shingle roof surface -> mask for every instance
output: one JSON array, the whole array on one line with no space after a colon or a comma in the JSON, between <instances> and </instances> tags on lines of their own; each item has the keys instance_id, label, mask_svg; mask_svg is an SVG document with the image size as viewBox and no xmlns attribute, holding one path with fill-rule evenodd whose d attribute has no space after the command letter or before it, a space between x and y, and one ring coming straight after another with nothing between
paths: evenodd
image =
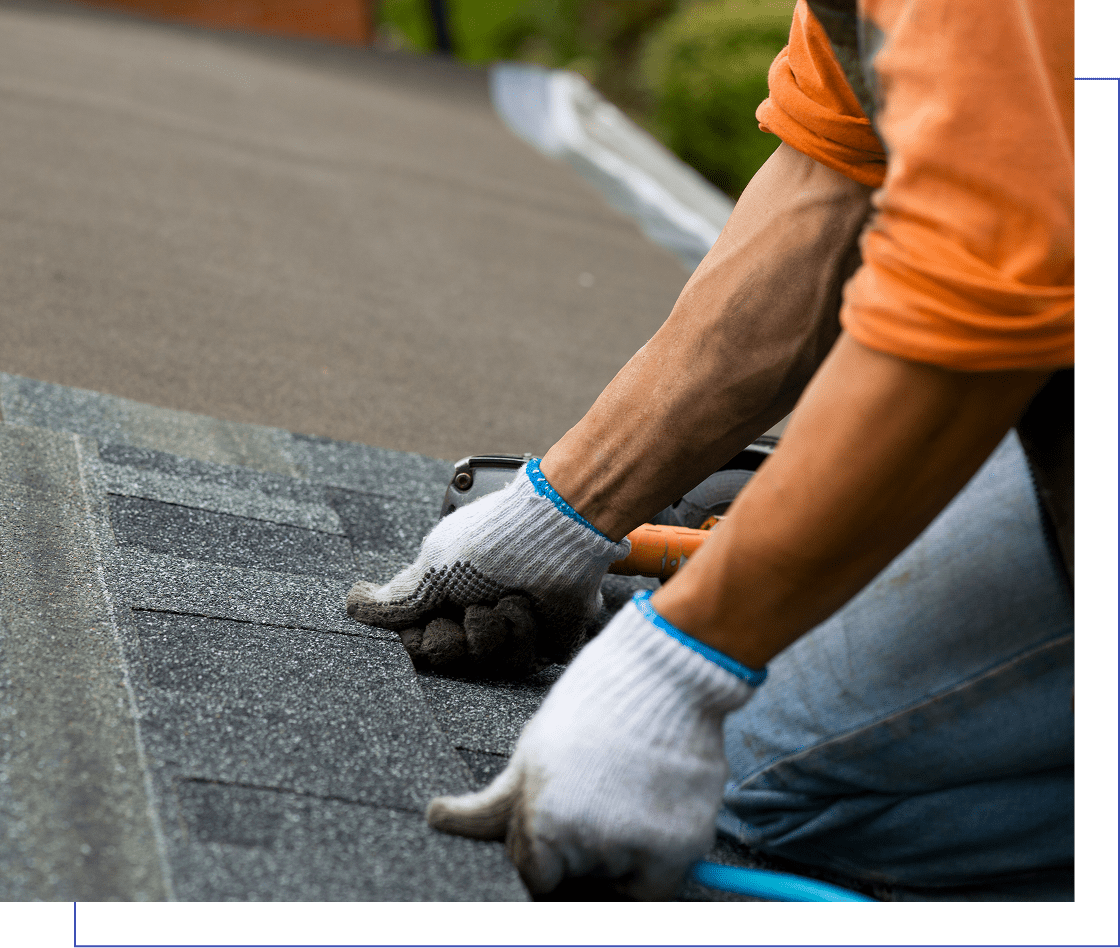
<instances>
[{"instance_id":1,"label":"shingle roof surface","mask_svg":"<svg viewBox=\"0 0 1120 948\"><path fill-rule=\"evenodd\" d=\"M397 637L347 620L342 597L358 571L352 544L332 506L332 485L273 473L287 458L256 457L264 473L247 466L196 461L129 445L127 428L104 425L115 410L143 416L142 408L88 393L72 393L75 410L49 418L58 429L121 436L125 444L22 426L35 420L3 398L4 493L8 499L3 563L6 654L36 651L35 666L46 663L38 647L46 638L67 655L46 694L30 695L24 671L16 673L8 709L22 722L31 701L59 708L40 732L16 738L14 774L29 779L44 769L30 757L50 749L59 761L82 751L83 778L55 770L51 797L69 818L121 834L121 843L96 855L121 871L76 874L42 847L44 827L28 826L23 883L10 894L31 898L344 899L524 899L524 892L500 847L432 833L421 814L432 793L466 791L474 784L467 764L439 727ZM382 515L378 549L364 551L386 571L405 559L438 510L429 503L419 524L417 495L439 492L442 466L402 456L395 473L429 475L395 497L390 477L383 495L350 491ZM128 782L134 799L127 815L113 813L116 781ZM127 695L134 706L143 759L135 757L129 710L114 699ZM46 729L64 716L77 731L61 744ZM181 429L206 429L206 420L179 416ZM27 391L27 383L3 377L2 392ZM124 852L137 832L147 840L137 853ZM156 810L156 831L145 825L148 803ZM91 745L85 739L94 723L103 734ZM366 522L363 537L372 545L376 529ZM371 449L370 468L387 458Z\"/></svg>"},{"instance_id":2,"label":"shingle roof surface","mask_svg":"<svg viewBox=\"0 0 1120 948\"><path fill-rule=\"evenodd\" d=\"M335 900L523 899L526 895L501 846L459 839L429 831L421 814L432 795L473 789L496 774L559 669L549 668L523 683L478 683L417 676L396 635L351 621L342 609L345 592L356 576L386 577L408 561L436 517L451 465L413 456L240 426L0 374L2 460L5 713L14 722L6 759L8 810L24 843L4 851L7 897ZM151 441L181 444L207 461L151 449ZM614 605L641 581L613 579Z\"/></svg>"}]
</instances>

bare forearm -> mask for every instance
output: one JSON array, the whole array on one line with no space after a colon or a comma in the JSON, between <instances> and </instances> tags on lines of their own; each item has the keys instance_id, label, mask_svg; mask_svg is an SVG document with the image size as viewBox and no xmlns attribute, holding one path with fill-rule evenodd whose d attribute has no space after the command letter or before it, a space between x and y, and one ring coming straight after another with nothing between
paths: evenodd
<instances>
[{"instance_id":1,"label":"bare forearm","mask_svg":"<svg viewBox=\"0 0 1120 948\"><path fill-rule=\"evenodd\" d=\"M844 604L911 542L962 487L1015 422L1048 374L1040 371L956 373L874 352L843 334L806 391L778 449L738 497L723 524L677 576L654 595L653 606L671 623L751 667L758 667Z\"/></svg>"},{"instance_id":2,"label":"bare forearm","mask_svg":"<svg viewBox=\"0 0 1120 948\"><path fill-rule=\"evenodd\" d=\"M570 504L610 537L617 539L681 496L787 413L839 332L837 318L840 288L858 260L855 243L868 211L870 191L783 145L752 180L715 247L690 279L666 323L619 373L579 424L572 429L542 459L542 471Z\"/></svg>"}]
</instances>

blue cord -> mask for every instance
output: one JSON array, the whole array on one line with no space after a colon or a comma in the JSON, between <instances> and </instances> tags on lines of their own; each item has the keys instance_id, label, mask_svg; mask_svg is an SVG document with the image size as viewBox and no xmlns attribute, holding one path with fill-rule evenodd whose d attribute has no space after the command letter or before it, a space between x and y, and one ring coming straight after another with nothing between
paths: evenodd
<instances>
[{"instance_id":1,"label":"blue cord","mask_svg":"<svg viewBox=\"0 0 1120 948\"><path fill-rule=\"evenodd\" d=\"M691 872L692 878L702 885L727 892L774 901L859 901L872 902L876 900L837 886L796 875L765 870L730 866L702 861L694 865Z\"/></svg>"}]
</instances>

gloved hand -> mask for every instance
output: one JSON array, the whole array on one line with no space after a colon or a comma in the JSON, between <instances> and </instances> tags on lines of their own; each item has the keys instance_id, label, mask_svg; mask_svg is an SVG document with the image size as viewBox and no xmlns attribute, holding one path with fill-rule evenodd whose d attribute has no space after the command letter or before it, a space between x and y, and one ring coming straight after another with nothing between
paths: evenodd
<instances>
[{"instance_id":1,"label":"gloved hand","mask_svg":"<svg viewBox=\"0 0 1120 948\"><path fill-rule=\"evenodd\" d=\"M714 840L715 822L728 772L721 733L725 715L744 704L766 675L746 668L676 629L653 611L647 591L638 594L573 661L523 731L509 765L488 788L474 794L433 799L427 810L428 823L438 830L481 839L505 839L511 856L533 894L548 893L566 876L598 875L612 878L620 892L642 898L671 897L692 863L704 855Z\"/></svg>"},{"instance_id":2,"label":"gloved hand","mask_svg":"<svg viewBox=\"0 0 1120 948\"><path fill-rule=\"evenodd\" d=\"M434 667L450 673L494 677L526 675L551 662L566 662L581 645L601 606L600 585L610 563L628 554L629 540L614 542L596 530L559 496L542 474L535 459L519 471L510 484L463 507L440 521L424 540L417 560L383 587L362 581L353 586L347 600L347 612L359 621L399 632L417 667Z\"/></svg>"}]
</instances>

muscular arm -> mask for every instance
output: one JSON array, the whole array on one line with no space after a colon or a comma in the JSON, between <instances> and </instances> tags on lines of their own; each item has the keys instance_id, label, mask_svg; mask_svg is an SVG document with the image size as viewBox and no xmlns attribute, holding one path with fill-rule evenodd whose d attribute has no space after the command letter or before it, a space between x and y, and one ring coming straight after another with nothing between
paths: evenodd
<instances>
[{"instance_id":1,"label":"muscular arm","mask_svg":"<svg viewBox=\"0 0 1120 948\"><path fill-rule=\"evenodd\" d=\"M854 246L869 209L870 191L783 145L752 180L715 247L689 281L666 323L618 374L585 417L542 459L542 470L563 497L608 536L617 539L669 504L787 413L805 391L778 449L732 506L728 519L680 573L654 596L653 606L677 627L756 668L845 603L926 527L992 451L1048 376L1046 372L953 372L871 351L840 332L837 315L841 285L859 262Z\"/></svg>"},{"instance_id":2,"label":"muscular arm","mask_svg":"<svg viewBox=\"0 0 1120 948\"><path fill-rule=\"evenodd\" d=\"M981 465L1047 378L1048 371L961 373L907 361L868 349L844 333L806 390L777 450L735 500L727 519L673 580L656 592L651 603L663 617L685 631L751 667L759 667L850 599L917 536Z\"/></svg>"},{"instance_id":3,"label":"muscular arm","mask_svg":"<svg viewBox=\"0 0 1120 948\"><path fill-rule=\"evenodd\" d=\"M717 243L688 282L666 323L617 375L584 418L559 441L542 460L541 470L563 497L608 536L617 540L678 498L788 413L839 333L838 312L841 286L858 263L857 238L869 211L871 189L850 180L783 144L751 181Z\"/></svg>"}]
</instances>

